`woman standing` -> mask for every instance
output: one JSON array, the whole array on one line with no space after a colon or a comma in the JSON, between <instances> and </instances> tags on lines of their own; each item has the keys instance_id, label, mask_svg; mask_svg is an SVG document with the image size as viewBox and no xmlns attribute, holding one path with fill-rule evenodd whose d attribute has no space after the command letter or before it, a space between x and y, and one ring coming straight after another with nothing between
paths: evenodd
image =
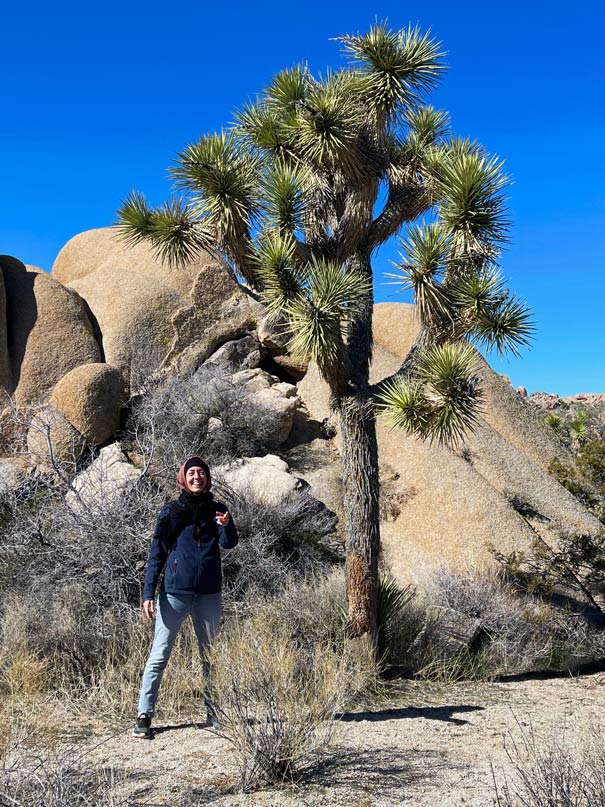
<instances>
[{"instance_id":1,"label":"woman standing","mask_svg":"<svg viewBox=\"0 0 605 807\"><path fill-rule=\"evenodd\" d=\"M205 650L218 629L221 613L221 593L222 575L220 550L234 547L238 541L237 533L225 505L214 500L211 490L211 479L208 465L196 455L186 460L178 470L177 483L181 492L179 498L168 503L160 512L149 555L143 594L144 616L150 621L156 620L153 645L145 667L139 700L138 715L133 733L138 738L153 737L151 726L162 676L180 628L186 617L191 615L206 676L208 672ZM208 723L215 725L217 720L207 696ZM156 607L154 597L159 578L165 568L164 576Z\"/></svg>"}]
</instances>

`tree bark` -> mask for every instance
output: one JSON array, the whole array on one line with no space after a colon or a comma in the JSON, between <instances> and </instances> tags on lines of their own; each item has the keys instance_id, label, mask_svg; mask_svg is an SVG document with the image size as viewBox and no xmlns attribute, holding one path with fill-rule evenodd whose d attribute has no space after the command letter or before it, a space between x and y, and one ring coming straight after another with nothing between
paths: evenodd
<instances>
[{"instance_id":1,"label":"tree bark","mask_svg":"<svg viewBox=\"0 0 605 807\"><path fill-rule=\"evenodd\" d=\"M341 398L338 403L342 438L346 557L346 580L349 616L349 630L352 637L367 635L376 648L377 620L378 562L380 543L379 518L379 486L378 453L375 418L372 403L353 395Z\"/></svg>"},{"instance_id":2,"label":"tree bark","mask_svg":"<svg viewBox=\"0 0 605 807\"><path fill-rule=\"evenodd\" d=\"M378 452L374 405L367 393L369 385L369 369L372 353L373 293L371 289L363 309L349 326L347 344L351 374L348 392L335 400L340 419L342 442L346 556L346 579L349 616L349 629L351 637L365 637L377 653L378 558L380 549ZM360 248L347 262L351 268L372 280L372 270L369 248Z\"/></svg>"}]
</instances>

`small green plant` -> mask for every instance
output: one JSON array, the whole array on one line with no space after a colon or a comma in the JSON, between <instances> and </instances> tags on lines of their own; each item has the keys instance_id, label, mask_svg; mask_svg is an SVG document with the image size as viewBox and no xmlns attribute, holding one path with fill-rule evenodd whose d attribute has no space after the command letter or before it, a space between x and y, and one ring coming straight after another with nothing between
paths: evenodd
<instances>
[{"instance_id":1,"label":"small green plant","mask_svg":"<svg viewBox=\"0 0 605 807\"><path fill-rule=\"evenodd\" d=\"M557 458L553 458L548 468L549 473L581 503L599 519L603 520L605 513L605 508L603 499L595 488L582 473L571 465L562 462ZM590 462L588 455L584 463L584 470ZM594 473L597 473L597 466L595 465ZM580 468L580 461L577 466Z\"/></svg>"},{"instance_id":2,"label":"small green plant","mask_svg":"<svg viewBox=\"0 0 605 807\"><path fill-rule=\"evenodd\" d=\"M597 534L566 532L560 532L557 548L553 547L537 537L525 553L515 552L507 554L494 552L494 556L502 565L507 575L519 581L529 593L541 593L550 595L558 589L574 590L579 592L597 608L601 610L597 600L602 600L605 586L605 529Z\"/></svg>"},{"instance_id":3,"label":"small green plant","mask_svg":"<svg viewBox=\"0 0 605 807\"><path fill-rule=\"evenodd\" d=\"M563 430L563 423L561 417L553 413L549 413L545 418L546 424L550 426L553 430L560 434Z\"/></svg>"},{"instance_id":4,"label":"small green plant","mask_svg":"<svg viewBox=\"0 0 605 807\"><path fill-rule=\"evenodd\" d=\"M590 419L587 410L579 410L577 414L568 422L569 433L572 440L576 445L581 446L586 440L588 436Z\"/></svg>"},{"instance_id":5,"label":"small green plant","mask_svg":"<svg viewBox=\"0 0 605 807\"><path fill-rule=\"evenodd\" d=\"M393 644L397 633L396 625L403 611L414 597L415 593L411 586L400 587L392 577L383 577L379 579L377 616L378 622L378 644L379 656L387 665L394 654Z\"/></svg>"}]
</instances>

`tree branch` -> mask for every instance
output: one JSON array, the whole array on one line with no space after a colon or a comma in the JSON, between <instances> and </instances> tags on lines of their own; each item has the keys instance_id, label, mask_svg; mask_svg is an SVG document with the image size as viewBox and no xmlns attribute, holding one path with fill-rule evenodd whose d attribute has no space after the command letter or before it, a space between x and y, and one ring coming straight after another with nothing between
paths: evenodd
<instances>
[{"instance_id":1,"label":"tree branch","mask_svg":"<svg viewBox=\"0 0 605 807\"><path fill-rule=\"evenodd\" d=\"M388 197L382 212L372 223L368 232L368 243L372 249L383 243L398 231L405 222L413 220L430 208L434 202L433 196L427 185L405 186L390 184Z\"/></svg>"}]
</instances>

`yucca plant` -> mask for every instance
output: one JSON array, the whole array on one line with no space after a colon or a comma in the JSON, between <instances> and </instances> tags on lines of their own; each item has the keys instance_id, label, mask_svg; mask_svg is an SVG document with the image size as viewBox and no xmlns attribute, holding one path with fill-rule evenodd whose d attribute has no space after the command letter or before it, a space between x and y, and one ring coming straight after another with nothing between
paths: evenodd
<instances>
[{"instance_id":1,"label":"yucca plant","mask_svg":"<svg viewBox=\"0 0 605 807\"><path fill-rule=\"evenodd\" d=\"M573 419L568 422L569 433L573 443L576 447L580 447L588 438L590 418L588 412L585 410L579 410Z\"/></svg>"},{"instance_id":2,"label":"yucca plant","mask_svg":"<svg viewBox=\"0 0 605 807\"><path fill-rule=\"evenodd\" d=\"M263 296L271 312L290 327L290 351L316 361L331 391L331 405L339 417L342 435L349 627L352 635L368 635L376 647L378 594L379 511L378 454L375 423L377 401L393 424L421 437L452 444L475 424L480 397L473 341L490 349L516 351L527 342L532 326L526 307L506 288L496 264L508 227L504 194L508 182L499 159L485 154L477 144L449 137L449 117L424 102L445 69L440 45L415 26L396 31L381 22L364 34L340 38L348 65L317 79L302 65L279 73L268 87L236 115L235 124L224 134L205 136L179 155L173 173L183 197L157 210L148 208L140 194L129 197L120 211L118 226L130 242L148 238L162 256L177 265L203 247L219 251L236 275ZM421 323L419 338L399 374L374 389L368 381L372 352L373 256L379 247L408 226L395 279L413 291Z\"/></svg>"}]
</instances>

